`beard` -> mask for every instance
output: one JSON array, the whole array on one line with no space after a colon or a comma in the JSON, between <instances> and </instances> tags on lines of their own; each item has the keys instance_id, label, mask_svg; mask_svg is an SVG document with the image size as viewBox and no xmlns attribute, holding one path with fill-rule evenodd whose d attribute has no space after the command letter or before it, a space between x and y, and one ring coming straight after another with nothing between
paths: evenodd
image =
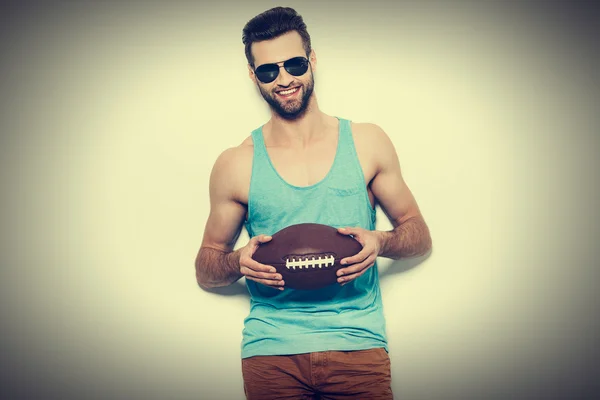
<instances>
[{"instance_id":1,"label":"beard","mask_svg":"<svg viewBox=\"0 0 600 400\"><path fill-rule=\"evenodd\" d=\"M311 74L309 82L300 86L302 92L302 96L299 100L289 101L281 101L277 98L278 94L265 92L259 84L258 86L259 90L263 98L269 105L273 111L286 120L296 120L304 115L308 107L309 101L314 89L314 78L311 70Z\"/></svg>"}]
</instances>

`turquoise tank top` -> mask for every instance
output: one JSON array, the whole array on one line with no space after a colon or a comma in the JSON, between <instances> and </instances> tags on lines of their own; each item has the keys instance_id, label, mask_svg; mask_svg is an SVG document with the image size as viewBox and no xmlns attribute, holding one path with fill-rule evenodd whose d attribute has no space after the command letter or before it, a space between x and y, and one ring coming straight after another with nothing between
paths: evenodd
<instances>
[{"instance_id":1,"label":"turquoise tank top","mask_svg":"<svg viewBox=\"0 0 600 400\"><path fill-rule=\"evenodd\" d=\"M272 355L295 354L332 350L348 351L382 347L388 350L385 321L376 263L357 279L343 286L337 284L311 291L303 291L286 288L283 292L246 279L246 283L250 296L250 311L244 322L242 345L242 358L260 355ZM370 204L363 174L355 148L349 120L338 118L339 124L337 149L333 164L325 178L310 186L298 187L288 183L276 171L268 155L263 137L262 126L251 132L254 149L248 207L248 216L245 227L250 237L261 234L271 235L290 225L308 222L318 223L336 227L357 226L370 230L374 230L376 212Z\"/></svg>"}]
</instances>

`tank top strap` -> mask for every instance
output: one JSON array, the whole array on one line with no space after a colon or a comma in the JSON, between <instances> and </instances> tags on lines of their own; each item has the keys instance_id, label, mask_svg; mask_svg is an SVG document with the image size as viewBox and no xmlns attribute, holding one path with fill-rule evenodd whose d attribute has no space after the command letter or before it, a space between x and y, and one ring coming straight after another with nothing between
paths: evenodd
<instances>
[{"instance_id":1,"label":"tank top strap","mask_svg":"<svg viewBox=\"0 0 600 400\"><path fill-rule=\"evenodd\" d=\"M278 176L276 172L272 167L270 159L267 150L262 131L262 126L252 131L251 135L253 143L253 151L252 174L253 180L259 179L263 185L266 181L271 185L275 185L278 180Z\"/></svg>"},{"instance_id":2,"label":"tank top strap","mask_svg":"<svg viewBox=\"0 0 600 400\"><path fill-rule=\"evenodd\" d=\"M347 186L355 188L359 188L364 186L364 175L358 157L352 133L351 120L339 118L340 127L339 132L339 139L338 154L336 158L334 178L337 181L343 186Z\"/></svg>"},{"instance_id":3,"label":"tank top strap","mask_svg":"<svg viewBox=\"0 0 600 400\"><path fill-rule=\"evenodd\" d=\"M251 132L252 139L254 151L254 158L264 159L268 155L266 151L266 147L262 133L262 127L258 127Z\"/></svg>"}]
</instances>

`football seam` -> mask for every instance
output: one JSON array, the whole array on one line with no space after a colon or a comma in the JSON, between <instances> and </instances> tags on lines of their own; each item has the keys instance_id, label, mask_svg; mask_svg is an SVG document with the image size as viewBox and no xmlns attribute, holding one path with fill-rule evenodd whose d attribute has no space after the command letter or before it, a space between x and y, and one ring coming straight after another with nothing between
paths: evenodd
<instances>
[{"instance_id":1,"label":"football seam","mask_svg":"<svg viewBox=\"0 0 600 400\"><path fill-rule=\"evenodd\" d=\"M335 262L335 256L331 254L317 256L315 255L307 255L303 256L295 255L291 255L286 257L284 266L289 270L294 270L298 269L300 270L319 269L328 268L334 266Z\"/></svg>"}]
</instances>

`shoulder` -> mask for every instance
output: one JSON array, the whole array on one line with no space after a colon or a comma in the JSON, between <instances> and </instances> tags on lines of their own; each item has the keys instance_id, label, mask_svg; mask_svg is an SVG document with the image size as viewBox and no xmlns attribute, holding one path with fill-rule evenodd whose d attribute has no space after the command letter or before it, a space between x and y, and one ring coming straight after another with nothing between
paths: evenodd
<instances>
[{"instance_id":1,"label":"shoulder","mask_svg":"<svg viewBox=\"0 0 600 400\"><path fill-rule=\"evenodd\" d=\"M354 139L360 142L373 142L371 143L378 146L385 145L392 143L387 133L378 125L374 123L356 122L351 122L351 127Z\"/></svg>"},{"instance_id":2,"label":"shoulder","mask_svg":"<svg viewBox=\"0 0 600 400\"><path fill-rule=\"evenodd\" d=\"M238 200L245 198L244 193L244 188L248 186L251 174L252 161L253 157L253 144L250 135L243 142L236 146L225 149L218 156L213 166L211 174L210 183L212 189L217 192L226 193Z\"/></svg>"},{"instance_id":3,"label":"shoulder","mask_svg":"<svg viewBox=\"0 0 600 400\"><path fill-rule=\"evenodd\" d=\"M236 146L227 148L219 154L215 162L213 169L217 171L226 171L235 172L236 168L244 167L247 163L252 161L253 153L253 144L251 136L248 136L243 142Z\"/></svg>"},{"instance_id":4,"label":"shoulder","mask_svg":"<svg viewBox=\"0 0 600 400\"><path fill-rule=\"evenodd\" d=\"M378 169L386 162L395 162L397 155L394 144L385 130L380 126L374 123L352 122L351 125L352 135L356 146L357 152L362 153L367 157L377 163Z\"/></svg>"}]
</instances>

